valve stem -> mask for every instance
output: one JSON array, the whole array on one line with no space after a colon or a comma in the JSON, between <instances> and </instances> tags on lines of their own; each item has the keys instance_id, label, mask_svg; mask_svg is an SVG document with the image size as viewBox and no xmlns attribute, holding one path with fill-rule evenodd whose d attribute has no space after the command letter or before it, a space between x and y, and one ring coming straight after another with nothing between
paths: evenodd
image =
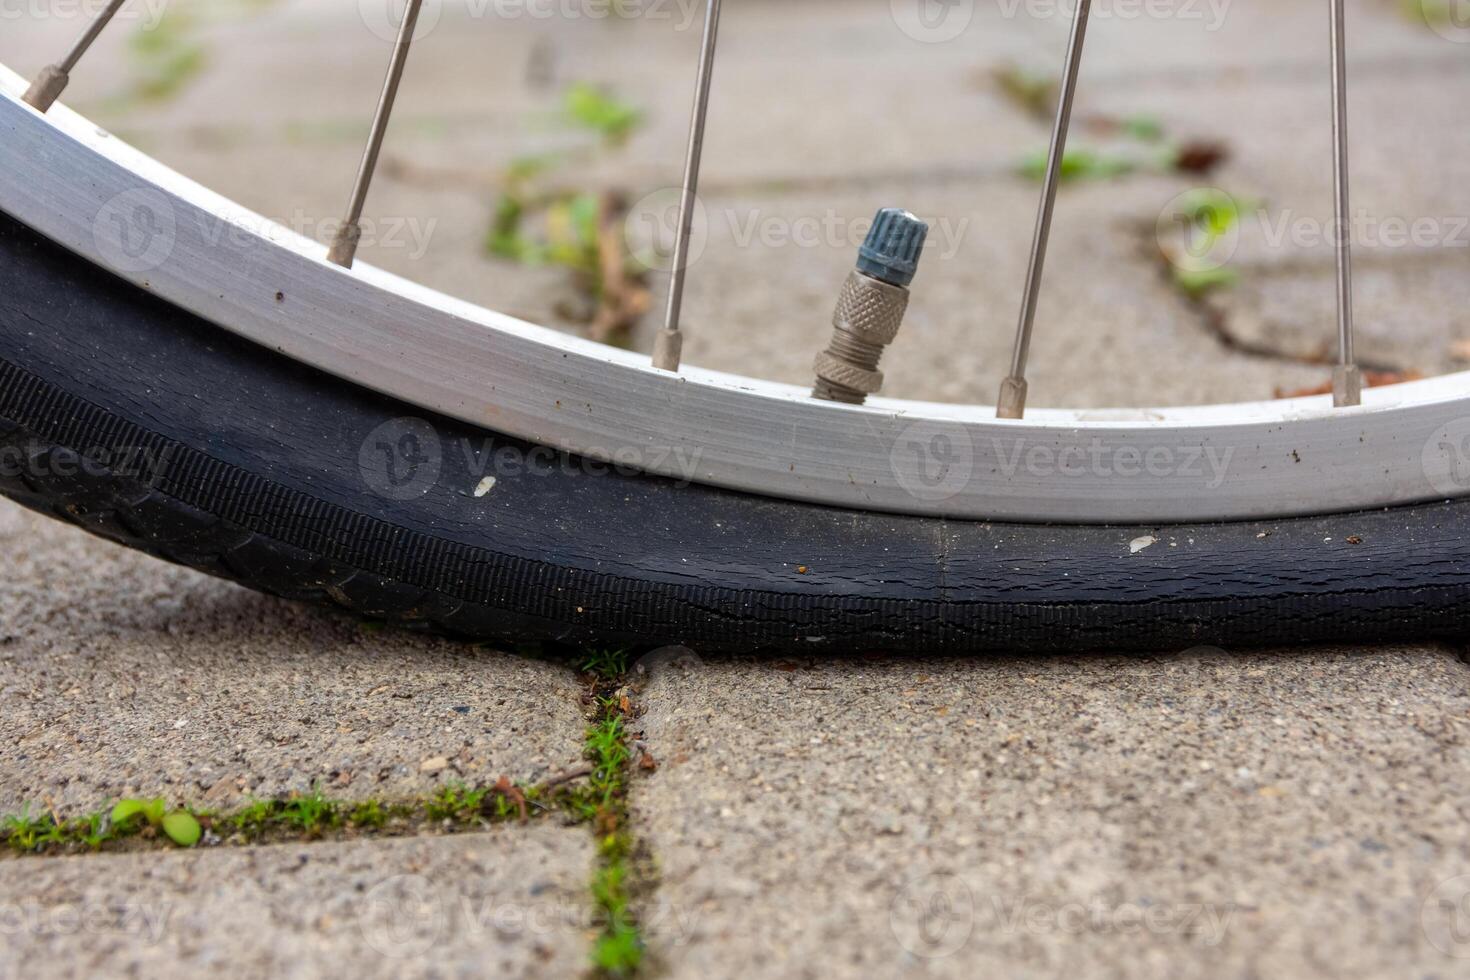
<instances>
[{"instance_id":1,"label":"valve stem","mask_svg":"<svg viewBox=\"0 0 1470 980\"><path fill-rule=\"evenodd\" d=\"M883 375L877 368L884 348L895 339L908 304L910 284L914 277L929 226L912 214L896 207L879 210L859 253L856 267L842 286L833 317L833 333L827 349L817 355L814 362L816 381L811 395L815 398L859 405L882 388Z\"/></svg>"}]
</instances>

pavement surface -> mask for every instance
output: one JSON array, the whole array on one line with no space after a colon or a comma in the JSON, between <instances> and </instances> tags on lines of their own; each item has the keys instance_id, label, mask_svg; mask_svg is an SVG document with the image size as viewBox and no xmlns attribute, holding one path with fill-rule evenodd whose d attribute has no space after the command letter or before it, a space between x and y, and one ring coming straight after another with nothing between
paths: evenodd
<instances>
[{"instance_id":1,"label":"pavement surface","mask_svg":"<svg viewBox=\"0 0 1470 980\"><path fill-rule=\"evenodd\" d=\"M429 794L448 781L493 782L502 775L531 784L578 766L582 752L582 688L571 669L397 631L368 632L352 619L325 616L73 532L7 502L0 518L0 539L12 555L11 582L0 597L0 811L7 814L35 802L86 810L115 797L166 794L172 801L221 809L319 787L337 798L400 799Z\"/></svg>"},{"instance_id":2,"label":"pavement surface","mask_svg":"<svg viewBox=\"0 0 1470 980\"><path fill-rule=\"evenodd\" d=\"M632 692L642 741L659 766L632 784L633 827L658 887L641 898L654 976L1470 976L1466 755L1470 671L1451 648L1184 651L1172 656L798 661L657 658ZM358 800L428 794L449 781L540 780L578 762L585 723L582 682L564 666L356 624L161 564L0 503L0 538L10 559L0 599L0 813L41 806L72 816L136 792L214 808L312 788ZM897 0L753 0L726 6L707 150L698 257L688 281L686 360L803 384L864 224L878 206L908 206L934 226L903 335L884 360L890 395L989 402L1006 367L1038 188L1019 171L1046 144L1045 114L1006 89L1058 69L1071 5L1029 1L911 7ZM1326 8L1313 0L1129 3L1094 4L1072 144L1093 153L1094 171L1062 188L1031 363L1032 403L1087 407L1263 398L1327 381L1332 307ZM457 837L0 861L0 977L210 973L564 976L583 968L590 941L592 833L543 822ZM568 269L496 259L485 247L510 168L542 160L535 188L617 193L630 204L630 239L677 180L701 12L686 0L634 4L632 18L595 17L595 2L500 4L429 0L371 198L361 259L431 286L567 331L583 331L587 299ZM74 74L67 102L130 142L253 210L325 241L341 214L388 53L379 6L292 0L130 3ZM1470 216L1470 34L1431 1L1348 0L1359 348L1371 367L1431 374L1465 366ZM1204 188L1224 192L1239 215L1219 254L1235 283L1196 302L1160 258L1179 196ZM0 7L0 62L31 75L80 32L77 4ZM568 88L600 85L641 120L620 145L566 121ZM1210 173L1182 173L1165 163L1172 146L1223 146ZM653 321L645 317L626 342L646 349ZM649 277L656 310L666 277Z\"/></svg>"},{"instance_id":3,"label":"pavement surface","mask_svg":"<svg viewBox=\"0 0 1470 980\"><path fill-rule=\"evenodd\" d=\"M350 843L320 843L174 853L102 854L88 857L9 861L0 866L7 932L0 977L55 976L174 976L187 970L228 977L400 976L409 977L574 976L585 960L589 917L584 894L593 841L583 830L538 824L533 827L501 827L491 833Z\"/></svg>"},{"instance_id":4,"label":"pavement surface","mask_svg":"<svg viewBox=\"0 0 1470 980\"><path fill-rule=\"evenodd\" d=\"M1470 677L1459 658L1443 648L1229 652L1200 648L1163 657L1001 658L982 665L934 660L704 662L691 655L652 672L645 690L645 739L661 750L662 767L634 796L648 841L660 860L668 953L676 975L700 977L736 960L757 975L812 977L925 976L1463 976L1470 949L1438 898L1470 895L1470 846L1463 829L1470 793L1460 776L1470 758Z\"/></svg>"}]
</instances>

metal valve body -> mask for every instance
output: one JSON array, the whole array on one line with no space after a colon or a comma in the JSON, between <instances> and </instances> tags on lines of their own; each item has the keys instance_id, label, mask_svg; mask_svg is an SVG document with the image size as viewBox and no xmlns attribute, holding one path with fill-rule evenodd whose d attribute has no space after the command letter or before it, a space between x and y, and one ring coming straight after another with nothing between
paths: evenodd
<instances>
[{"instance_id":1,"label":"metal valve body","mask_svg":"<svg viewBox=\"0 0 1470 980\"><path fill-rule=\"evenodd\" d=\"M926 224L905 210L890 208L879 211L859 253L858 265L843 284L833 316L833 333L827 349L817 355L814 362L816 378L812 397L858 405L880 390L884 379L878 365L883 349L896 338L909 302L909 290L928 229Z\"/></svg>"}]
</instances>

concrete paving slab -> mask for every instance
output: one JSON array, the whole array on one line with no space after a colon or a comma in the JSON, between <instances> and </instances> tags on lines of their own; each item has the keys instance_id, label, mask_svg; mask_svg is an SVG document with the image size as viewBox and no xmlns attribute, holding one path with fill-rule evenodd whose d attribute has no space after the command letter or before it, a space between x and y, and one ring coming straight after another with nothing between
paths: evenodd
<instances>
[{"instance_id":1,"label":"concrete paving slab","mask_svg":"<svg viewBox=\"0 0 1470 980\"><path fill-rule=\"evenodd\" d=\"M661 768L634 787L635 812L661 865L660 904L682 913L660 949L675 977L747 974L799 977L894 976L1463 976L1470 948L1452 925L1470 881L1470 845L1463 830L1470 794L1459 775L1470 760L1470 670L1450 651L1430 647L1233 653L1200 648L1175 656L937 661L682 661L656 669L643 696L645 737Z\"/></svg>"},{"instance_id":2,"label":"concrete paving slab","mask_svg":"<svg viewBox=\"0 0 1470 980\"><path fill-rule=\"evenodd\" d=\"M565 977L577 974L586 962L587 934L594 921L584 885L592 853L591 837L583 829L539 823L462 836L54 858L0 860L1 977L155 976L284 977Z\"/></svg>"},{"instance_id":3,"label":"concrete paving slab","mask_svg":"<svg viewBox=\"0 0 1470 980\"><path fill-rule=\"evenodd\" d=\"M344 798L391 798L431 793L445 781L539 780L579 764L583 724L578 678L567 668L399 631L368 632L348 618L269 597L132 552L3 501L0 505L0 535L9 561L4 585L0 587L0 813L49 803L68 816L90 811L123 795L165 795L172 801L221 808L319 786L326 794Z\"/></svg>"}]
</instances>

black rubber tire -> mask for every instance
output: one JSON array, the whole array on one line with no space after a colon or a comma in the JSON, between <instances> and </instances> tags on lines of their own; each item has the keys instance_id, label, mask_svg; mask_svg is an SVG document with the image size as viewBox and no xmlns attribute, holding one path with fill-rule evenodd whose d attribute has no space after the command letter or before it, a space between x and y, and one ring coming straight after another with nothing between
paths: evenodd
<instances>
[{"instance_id":1,"label":"black rubber tire","mask_svg":"<svg viewBox=\"0 0 1470 980\"><path fill-rule=\"evenodd\" d=\"M583 645L686 643L700 650L909 651L943 652L1097 648L1161 649L1207 643L1230 646L1444 637L1464 633L1470 584L1470 504L1463 502L1277 522L1165 527L1059 527L961 522L842 511L621 473L411 408L241 340L93 266L0 214L0 491L33 508L154 555L285 597L330 603L370 617L502 641L554 640ZM1147 534L1159 543L1133 554L1129 542ZM384 466L412 461L393 485ZM492 471L497 482L480 497L475 491Z\"/></svg>"}]
</instances>

